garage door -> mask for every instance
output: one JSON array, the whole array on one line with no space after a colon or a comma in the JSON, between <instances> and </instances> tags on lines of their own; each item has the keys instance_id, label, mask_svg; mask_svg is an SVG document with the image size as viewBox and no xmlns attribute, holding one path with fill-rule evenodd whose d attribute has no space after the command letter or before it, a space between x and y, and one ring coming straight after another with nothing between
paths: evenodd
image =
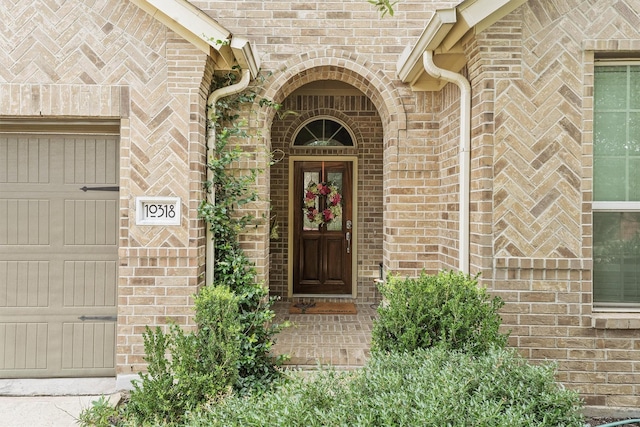
<instances>
[{"instance_id":1,"label":"garage door","mask_svg":"<svg viewBox=\"0 0 640 427\"><path fill-rule=\"evenodd\" d=\"M0 378L23 378L101 376L115 375L116 305L118 222L118 136L109 132L57 133L50 126L41 133L35 132L30 134L11 132L11 126L0 124Z\"/></svg>"}]
</instances>

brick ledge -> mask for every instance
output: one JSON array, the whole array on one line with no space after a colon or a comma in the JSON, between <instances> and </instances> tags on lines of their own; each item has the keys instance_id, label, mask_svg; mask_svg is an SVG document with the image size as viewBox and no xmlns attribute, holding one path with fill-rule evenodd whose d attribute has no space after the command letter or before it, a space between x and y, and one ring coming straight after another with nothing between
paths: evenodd
<instances>
[{"instance_id":1,"label":"brick ledge","mask_svg":"<svg viewBox=\"0 0 640 427\"><path fill-rule=\"evenodd\" d=\"M617 329L621 330L636 329L640 329L640 312L634 312L618 313L610 312L599 312L591 314L592 327L598 329Z\"/></svg>"},{"instance_id":2,"label":"brick ledge","mask_svg":"<svg viewBox=\"0 0 640 427\"><path fill-rule=\"evenodd\" d=\"M494 267L500 269L538 269L561 270L590 270L592 267L592 260L587 258L541 258L519 257L494 257Z\"/></svg>"}]
</instances>

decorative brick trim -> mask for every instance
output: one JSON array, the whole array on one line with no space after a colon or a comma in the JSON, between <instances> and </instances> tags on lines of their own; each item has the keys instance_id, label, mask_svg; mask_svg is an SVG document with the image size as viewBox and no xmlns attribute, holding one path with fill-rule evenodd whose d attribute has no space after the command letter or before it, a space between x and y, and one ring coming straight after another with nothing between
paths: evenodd
<instances>
[{"instance_id":1,"label":"decorative brick trim","mask_svg":"<svg viewBox=\"0 0 640 427\"><path fill-rule=\"evenodd\" d=\"M603 312L601 313L594 313L591 315L592 327L596 329L610 329L627 330L631 329L636 330L640 329L640 312L636 313L607 313Z\"/></svg>"},{"instance_id":2,"label":"decorative brick trim","mask_svg":"<svg viewBox=\"0 0 640 427\"><path fill-rule=\"evenodd\" d=\"M586 39L582 41L582 46L584 50L601 51L612 51L616 52L621 51L621 52L628 51L640 51L640 40L636 39L627 39L607 38L605 39Z\"/></svg>"},{"instance_id":3,"label":"decorative brick trim","mask_svg":"<svg viewBox=\"0 0 640 427\"><path fill-rule=\"evenodd\" d=\"M28 83L22 84L0 83L0 97L3 101L0 105L0 115L25 117L32 116L40 117L45 116L67 116L113 118L120 118L129 117L129 87L120 85L86 85L64 84L34 84Z\"/></svg>"},{"instance_id":4,"label":"decorative brick trim","mask_svg":"<svg viewBox=\"0 0 640 427\"><path fill-rule=\"evenodd\" d=\"M532 269L536 270L540 269L547 270L591 270L592 266L592 260L584 258L539 258L517 257L496 257L494 260L494 267L497 269Z\"/></svg>"}]
</instances>

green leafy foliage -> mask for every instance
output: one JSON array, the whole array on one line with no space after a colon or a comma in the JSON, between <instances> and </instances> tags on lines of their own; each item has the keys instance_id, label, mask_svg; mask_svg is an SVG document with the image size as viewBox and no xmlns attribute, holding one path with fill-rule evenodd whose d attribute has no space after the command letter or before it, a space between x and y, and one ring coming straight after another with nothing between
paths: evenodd
<instances>
[{"instance_id":1,"label":"green leafy foliage","mask_svg":"<svg viewBox=\"0 0 640 427\"><path fill-rule=\"evenodd\" d=\"M287 325L273 323L275 313L272 309L275 299L269 297L267 288L257 281L255 268L240 246L240 235L255 219L253 215L242 212L242 207L259 199L253 187L259 171L254 169L240 170L240 163L247 154L238 146L230 145L240 139L252 137L245 130L245 124L237 112L253 103L279 110L281 106L263 98L259 100L256 88L221 99L211 111L215 111L209 122L209 132L216 132L214 154L207 166L211 173L211 179L204 187L215 195L215 203L204 199L199 206L199 216L207 221L214 243L214 279L216 284L228 286L238 298L240 330L240 356L238 360L238 375L233 388L240 393L266 389L279 375L279 367L286 356L272 357L271 352L275 335ZM215 83L217 88L235 83L236 73L229 73L218 77Z\"/></svg>"},{"instance_id":2,"label":"green leafy foliage","mask_svg":"<svg viewBox=\"0 0 640 427\"><path fill-rule=\"evenodd\" d=\"M384 17L387 13L391 16L395 15L394 14L394 7L399 1L381 0L368 0L369 3L375 6L382 17Z\"/></svg>"},{"instance_id":3,"label":"green leafy foliage","mask_svg":"<svg viewBox=\"0 0 640 427\"><path fill-rule=\"evenodd\" d=\"M321 371L308 377L295 377L273 392L243 398L232 396L203 412L191 415L188 421L189 426L361 426L488 427L582 427L581 402L576 392L563 389L554 381L554 365L530 365L514 351L505 349L493 349L480 356L435 347L408 353L377 353L362 370L347 372Z\"/></svg>"},{"instance_id":4,"label":"green leafy foliage","mask_svg":"<svg viewBox=\"0 0 640 427\"><path fill-rule=\"evenodd\" d=\"M101 427L108 427L116 423L120 416L119 410L110 403L108 396L101 396L96 400L92 401L91 406L84 408L80 413L77 420L78 425L82 427L88 427L92 426Z\"/></svg>"},{"instance_id":5,"label":"green leafy foliage","mask_svg":"<svg viewBox=\"0 0 640 427\"><path fill-rule=\"evenodd\" d=\"M141 424L145 422L156 421L171 422L178 421L187 413L194 410L208 402L215 401L229 393L238 376L238 362L240 355L240 336L242 332L239 320L239 298L225 286L211 286L202 288L196 298L196 322L198 327L196 331L188 333L174 323L166 333L159 327L152 329L147 327L144 337L144 344L149 372L140 374L141 381L135 383L126 410L127 414Z\"/></svg>"},{"instance_id":6,"label":"green leafy foliage","mask_svg":"<svg viewBox=\"0 0 640 427\"><path fill-rule=\"evenodd\" d=\"M409 278L403 279L392 276L380 288L384 301L378 309L379 316L374 323L372 334L372 351L413 351L417 349L437 346L453 350L461 350L476 354L484 353L494 346L502 347L506 345L507 335L500 332L501 319L497 311L505 304L499 297L490 297L485 289L478 286L477 278L460 273L442 271L436 275L421 274L418 278Z\"/></svg>"}]
</instances>

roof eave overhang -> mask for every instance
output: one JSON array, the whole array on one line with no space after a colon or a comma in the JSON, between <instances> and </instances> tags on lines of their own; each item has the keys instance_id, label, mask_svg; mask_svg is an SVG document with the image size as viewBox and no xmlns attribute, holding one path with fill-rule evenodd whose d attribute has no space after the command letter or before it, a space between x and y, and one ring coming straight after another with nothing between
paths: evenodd
<instances>
[{"instance_id":1,"label":"roof eave overhang","mask_svg":"<svg viewBox=\"0 0 640 427\"><path fill-rule=\"evenodd\" d=\"M218 69L232 69L236 66L249 70L253 78L258 75L260 64L253 48L248 40L234 36L231 32L201 10L194 6L186 0L129 0L133 3L191 43L197 48L206 54L212 57Z\"/></svg>"},{"instance_id":2,"label":"roof eave overhang","mask_svg":"<svg viewBox=\"0 0 640 427\"><path fill-rule=\"evenodd\" d=\"M408 46L401 56L397 64L397 76L405 83L410 84L412 90L439 90L446 83L429 76L424 70L422 60L424 52L429 50L434 52L434 61L438 66L456 72L463 68L467 62L462 45L471 35L479 33L487 28L528 0L465 0L454 8L437 10L432 17L414 46Z\"/></svg>"}]
</instances>

